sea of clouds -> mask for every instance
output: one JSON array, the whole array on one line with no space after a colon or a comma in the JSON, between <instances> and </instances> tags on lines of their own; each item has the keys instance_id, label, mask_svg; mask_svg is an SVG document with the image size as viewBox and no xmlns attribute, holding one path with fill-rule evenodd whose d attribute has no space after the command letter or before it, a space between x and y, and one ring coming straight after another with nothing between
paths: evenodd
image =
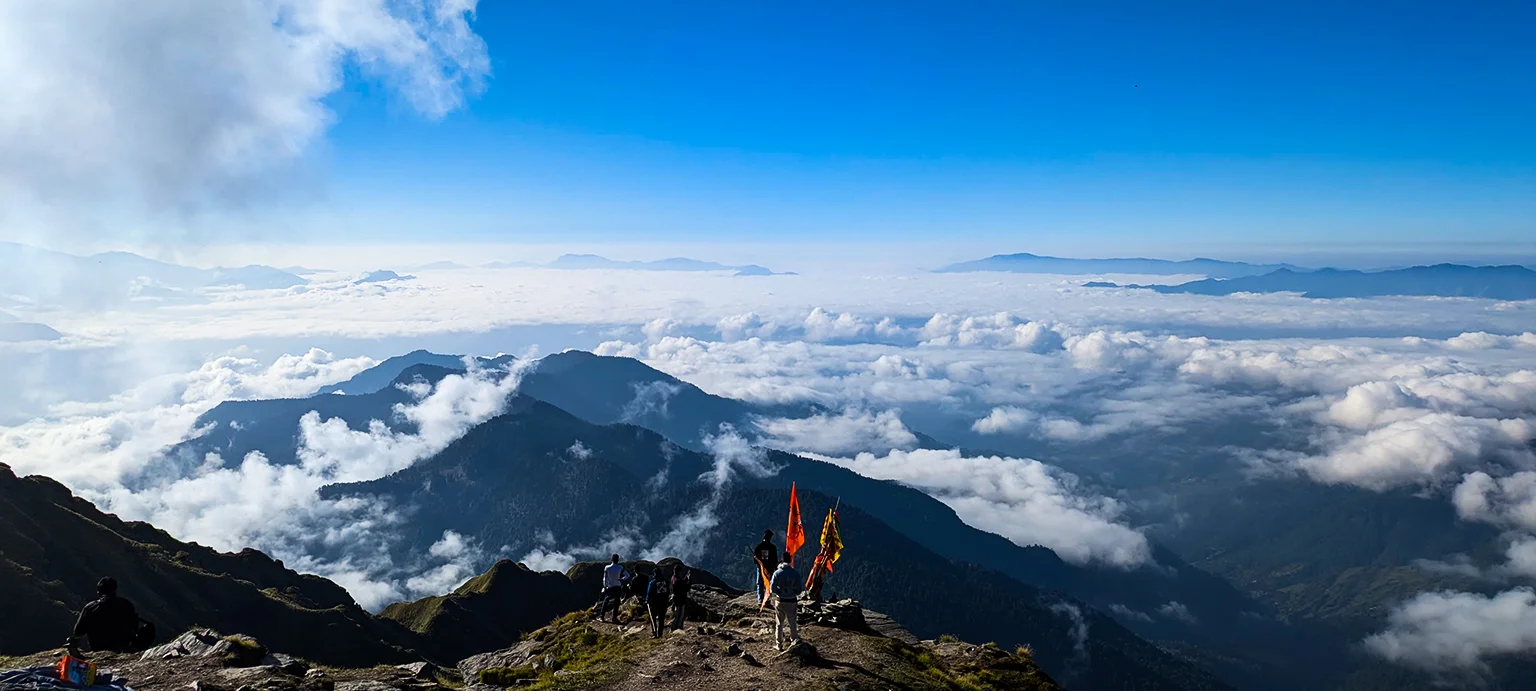
<instances>
[{"instance_id":1,"label":"sea of clouds","mask_svg":"<svg viewBox=\"0 0 1536 691\"><path fill-rule=\"evenodd\" d=\"M1152 558L1144 528L1109 474L1076 474L1037 456L1069 457L1079 448L1137 437L1206 439L1200 432L1237 420L1265 431L1202 449L1257 482L1302 481L1375 492L1412 490L1452 505L1460 519L1499 527L1505 558L1495 565L1453 561L1431 566L1485 578L1498 593L1431 592L1401 604L1365 646L1384 658L1433 668L1476 667L1493 654L1536 649L1536 457L1536 303L1402 297L1322 302L1284 294L1211 297L1083 287L1084 278L775 266L804 275L736 278L727 274L521 269L414 270L410 280L359 283L351 274L321 273L308 285L280 290L215 289L168 303L141 292L105 305L0 294L0 320L44 324L64 334L59 340L0 343L0 460L20 472L49 474L106 508L224 550L256 546L301 569L335 578L367 606L451 589L502 549L449 532L420 557L401 564L386 556L401 506L319 498L325 484L379 477L431 455L501 409L518 373L472 371L411 392L411 400L365 431L310 415L299 426L300 464L278 467L260 456L207 458L188 475L164 474L156 460L169 446L198 433L197 417L224 400L305 396L415 346L476 355L578 346L637 358L714 393L762 402L816 402L831 411L809 419L759 421L768 443L929 491L973 525L1104 568L1140 568ZM221 230L240 210L307 195L322 179L311 154L337 116L327 102L352 70L384 85L391 97L428 120L445 116L481 87L491 70L484 44L471 28L475 0L360 0L92 3L0 3L0 216L7 239L173 248L187 242L230 240ZM715 484L739 472L768 472L738 437L720 437ZM691 536L713 527L702 510L680 518L660 548L684 549ZM550 546L528 556L544 566L568 564L569 555ZM422 264L435 250L420 246L400 255L395 269ZM304 247L263 249L311 266ZM934 448L920 435L941 433L949 448ZM1126 284L1160 279L1095 276Z\"/></svg>"},{"instance_id":2,"label":"sea of clouds","mask_svg":"<svg viewBox=\"0 0 1536 691\"><path fill-rule=\"evenodd\" d=\"M417 429L405 435L383 420L366 432L311 415L302 422L300 466L274 467L261 458L211 459L194 477L141 479L163 449L195 433L196 416L227 399L305 396L404 349L383 350L400 339L495 336L511 325L571 327L598 353L634 357L716 394L760 402L815 402L829 411L808 418L759 420L758 431L768 444L923 489L952 507L967 522L1025 544L1043 544L1076 563L1135 569L1151 560L1150 544L1129 503L1106 478L1080 476L1022 453L961 449L1071 448L1140 435L1172 436L1239 416L1258 416L1287 431L1282 444L1264 435L1216 450L1256 482L1297 479L1373 492L1410 489L1451 503L1462 520L1493 524L1506 531L1507 562L1471 567L1509 586L1504 594L1428 593L1404 605L1367 645L1385 657L1428 666L1465 665L1520 643L1495 633L1449 652L1435 647L1461 629L1519 606L1522 584L1536 577L1536 455L1536 333L1532 305L1467 299L1321 301L1283 295L1226 298L1087 289L1080 278L980 274L742 277L719 274L507 269L421 272L412 280L360 285L339 279L298 291L219 291L203 303L48 315L67 335L63 342L0 345L13 362L79 349L111 354L194 343L213 357L180 372L152 376L108 397L30 405L23 420L0 430L0 459L20 471L50 474L118 513L155 522L181 537L228 549L256 546L344 584L369 606L450 587L503 546L479 546L452 534L416 564L382 563L351 546L386 542L397 507L319 500L324 484L381 477L436 451L494 413L517 379L473 372L414 394L417 403L396 412ZM922 409L963 421L943 436L952 448L927 448L909 412ZM711 527L703 510L695 521L680 519L674 541ZM550 545L530 558L568 564L568 554ZM348 355L302 346L321 335ZM284 520L263 520L278 505ZM659 405L641 394L631 405ZM251 339L269 344L252 355Z\"/></svg>"}]
</instances>

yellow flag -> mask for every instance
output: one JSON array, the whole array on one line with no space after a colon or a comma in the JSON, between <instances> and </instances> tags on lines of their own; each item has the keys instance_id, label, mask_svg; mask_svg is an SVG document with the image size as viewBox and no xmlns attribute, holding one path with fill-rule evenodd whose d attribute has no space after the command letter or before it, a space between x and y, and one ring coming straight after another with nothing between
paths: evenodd
<instances>
[{"instance_id":1,"label":"yellow flag","mask_svg":"<svg viewBox=\"0 0 1536 691\"><path fill-rule=\"evenodd\" d=\"M836 509L830 509L825 520L821 536L821 553L824 563L824 568L829 572L833 571L832 565L839 559L843 546L840 534L840 522Z\"/></svg>"}]
</instances>

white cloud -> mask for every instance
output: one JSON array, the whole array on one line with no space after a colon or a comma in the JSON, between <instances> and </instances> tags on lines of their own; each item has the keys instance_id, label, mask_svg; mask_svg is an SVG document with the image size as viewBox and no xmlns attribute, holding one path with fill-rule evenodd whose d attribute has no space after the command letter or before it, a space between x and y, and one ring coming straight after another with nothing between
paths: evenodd
<instances>
[{"instance_id":1,"label":"white cloud","mask_svg":"<svg viewBox=\"0 0 1536 691\"><path fill-rule=\"evenodd\" d=\"M1506 551L1507 563L1503 566L1507 572L1517 577L1532 579L1536 579L1536 538L1526 537L1520 537L1510 544Z\"/></svg>"},{"instance_id":2,"label":"white cloud","mask_svg":"<svg viewBox=\"0 0 1536 691\"><path fill-rule=\"evenodd\" d=\"M937 347L957 346L1020 349L1030 352L1045 353L1060 349L1064 342L1062 335L1051 326L1042 322L1022 321L1008 312L1000 312L986 316L964 316L942 313L933 315L917 333L923 345Z\"/></svg>"},{"instance_id":3,"label":"white cloud","mask_svg":"<svg viewBox=\"0 0 1536 691\"><path fill-rule=\"evenodd\" d=\"M518 561L535 572L554 571L562 573L568 572L570 568L574 566L577 561L576 557L563 552L547 550L541 547L532 549Z\"/></svg>"},{"instance_id":4,"label":"white cloud","mask_svg":"<svg viewBox=\"0 0 1536 691\"><path fill-rule=\"evenodd\" d=\"M642 326L641 330L648 342L655 342L679 329L681 324L678 320L670 318L659 318L654 319Z\"/></svg>"},{"instance_id":5,"label":"white cloud","mask_svg":"<svg viewBox=\"0 0 1536 691\"><path fill-rule=\"evenodd\" d=\"M1395 421L1357 436L1328 435L1330 450L1322 455L1301 457L1295 461L1299 468L1320 482L1352 485L1379 491L1402 486L1433 483L1451 476L1457 470L1485 462L1487 455L1499 449L1524 458L1517 461L1530 463L1530 450L1522 448L1536 435L1536 423L1522 419L1483 419L1439 413L1425 413L1416 418Z\"/></svg>"},{"instance_id":6,"label":"white cloud","mask_svg":"<svg viewBox=\"0 0 1536 691\"><path fill-rule=\"evenodd\" d=\"M1163 616L1190 624L1197 624L1198 620L1183 603L1176 601L1171 601L1159 607L1157 611Z\"/></svg>"},{"instance_id":7,"label":"white cloud","mask_svg":"<svg viewBox=\"0 0 1536 691\"><path fill-rule=\"evenodd\" d=\"M1111 603L1108 607L1109 611L1121 619L1138 621L1148 623L1153 622L1152 617L1147 614L1118 603Z\"/></svg>"},{"instance_id":8,"label":"white cloud","mask_svg":"<svg viewBox=\"0 0 1536 691\"><path fill-rule=\"evenodd\" d=\"M858 338L873 330L869 323L850 313L833 314L818 306L803 320L804 336L810 341L849 340Z\"/></svg>"},{"instance_id":9,"label":"white cloud","mask_svg":"<svg viewBox=\"0 0 1536 691\"><path fill-rule=\"evenodd\" d=\"M851 455L862 452L884 454L894 449L911 449L917 445L918 439L902 422L899 411L893 409L877 412L855 409L848 409L839 414L819 414L806 418L791 419L783 418L757 420L755 424L766 437L765 444L790 452L807 452L829 455Z\"/></svg>"},{"instance_id":10,"label":"white cloud","mask_svg":"<svg viewBox=\"0 0 1536 691\"><path fill-rule=\"evenodd\" d=\"M684 385L663 380L633 384L634 398L625 404L619 418L621 422L637 423L652 415L664 418L670 417L669 405L672 398L682 391Z\"/></svg>"},{"instance_id":11,"label":"white cloud","mask_svg":"<svg viewBox=\"0 0 1536 691\"><path fill-rule=\"evenodd\" d=\"M1078 564L1097 563L1131 569L1151 561L1151 549L1144 534L1118 523L1125 508L1114 499L1086 494L1076 477L1031 459L996 457L964 457L959 450L896 450L883 457L865 453L852 458L818 457L872 478L898 481L920 489L951 506L964 521L975 527L1001 535L1021 545L1040 545L1050 548L1065 559Z\"/></svg>"},{"instance_id":12,"label":"white cloud","mask_svg":"<svg viewBox=\"0 0 1536 691\"><path fill-rule=\"evenodd\" d=\"M486 560L485 555L473 541L453 531L445 531L440 540L432 545L428 551L429 556L445 562L406 580L405 586L413 596L418 597L440 594L454 590L479 573Z\"/></svg>"},{"instance_id":13,"label":"white cloud","mask_svg":"<svg viewBox=\"0 0 1536 691\"><path fill-rule=\"evenodd\" d=\"M976 420L972 426L973 431L983 434L995 434L1027 431L1036 428L1039 423L1039 416L1027 410L1012 406L1003 406L992 409L986 417Z\"/></svg>"},{"instance_id":14,"label":"white cloud","mask_svg":"<svg viewBox=\"0 0 1536 691\"><path fill-rule=\"evenodd\" d=\"M728 488L742 474L758 478L770 477L780 470L769 461L763 449L754 446L729 425L723 425L719 433L705 438L704 445L714 458L712 468L699 478L710 485L711 492L703 502L692 510L674 518L668 531L653 544L641 551L641 558L655 562L671 556L690 561L700 556L707 534L719 524L718 510Z\"/></svg>"},{"instance_id":15,"label":"white cloud","mask_svg":"<svg viewBox=\"0 0 1536 691\"><path fill-rule=\"evenodd\" d=\"M469 368L465 374L450 374L431 386L430 393L410 404L397 404L393 410L395 417L414 426L414 434L395 431L383 420L371 420L366 431L353 430L345 421L338 418L323 421L313 410L300 420L298 458L307 469L332 476L336 482L353 482L381 477L408 467L416 461L437 453L477 425L501 413L508 398L515 392L532 360L520 357L505 371L482 371L473 359L467 361Z\"/></svg>"},{"instance_id":16,"label":"white cloud","mask_svg":"<svg viewBox=\"0 0 1536 691\"><path fill-rule=\"evenodd\" d=\"M334 119L323 100L339 88L348 65L390 86L416 110L435 119L457 108L490 71L484 44L469 27L475 0L392 2L385 0L234 0L230 2L183 2L164 0L104 4L75 0L0 4L0 199L62 214L78 204L103 212L102 227L120 220L109 217L115 202L157 211L185 211L226 204L276 182L274 173L291 169ZM76 224L49 224L56 233L72 232Z\"/></svg>"},{"instance_id":17,"label":"white cloud","mask_svg":"<svg viewBox=\"0 0 1536 691\"><path fill-rule=\"evenodd\" d=\"M781 328L778 324L771 321L765 321L763 317L754 312L749 312L744 314L728 316L720 319L716 324L716 329L721 335L724 340L731 341L742 340L746 338L770 338Z\"/></svg>"},{"instance_id":18,"label":"white cloud","mask_svg":"<svg viewBox=\"0 0 1536 691\"><path fill-rule=\"evenodd\" d=\"M1536 593L1528 588L1517 588L1491 596L1466 593L1444 592L1423 593L1390 613L1388 630L1365 639L1367 648L1375 654L1397 663L1429 669L1464 668L1481 666L1491 656L1536 651Z\"/></svg>"},{"instance_id":19,"label":"white cloud","mask_svg":"<svg viewBox=\"0 0 1536 691\"><path fill-rule=\"evenodd\" d=\"M1480 470L1465 475L1452 494L1453 503L1462 519L1479 521L1536 532L1536 471L1520 471L1504 477L1495 477L1487 472Z\"/></svg>"}]
</instances>

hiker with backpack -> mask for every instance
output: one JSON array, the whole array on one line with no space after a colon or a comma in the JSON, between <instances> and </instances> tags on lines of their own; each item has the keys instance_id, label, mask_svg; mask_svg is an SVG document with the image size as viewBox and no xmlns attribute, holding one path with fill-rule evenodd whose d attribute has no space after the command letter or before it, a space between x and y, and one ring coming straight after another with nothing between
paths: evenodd
<instances>
[{"instance_id":1,"label":"hiker with backpack","mask_svg":"<svg viewBox=\"0 0 1536 691\"><path fill-rule=\"evenodd\" d=\"M770 589L774 599L774 607L776 615L775 638L776 649L781 651L799 642L798 631L798 598L803 588L799 574L790 562L792 556L786 553L770 581Z\"/></svg>"},{"instance_id":2,"label":"hiker with backpack","mask_svg":"<svg viewBox=\"0 0 1536 691\"><path fill-rule=\"evenodd\" d=\"M778 548L773 541L774 532L770 529L764 531L763 541L756 546L753 551L753 556L759 575L756 588L757 602L762 603L765 597L767 586L767 577L774 572L779 562Z\"/></svg>"},{"instance_id":3,"label":"hiker with backpack","mask_svg":"<svg viewBox=\"0 0 1536 691\"><path fill-rule=\"evenodd\" d=\"M80 638L84 637L88 642L92 651L133 652L144 650L153 644L155 635L153 625L139 618L131 601L117 596L118 584L113 577L105 577L99 580L96 588L99 598L86 605L81 611L66 647L70 651L76 650Z\"/></svg>"},{"instance_id":4,"label":"hiker with backpack","mask_svg":"<svg viewBox=\"0 0 1536 691\"><path fill-rule=\"evenodd\" d=\"M602 601L598 612L598 621L603 620L611 601L613 607L614 615L613 623L617 624L620 607L625 597L625 588L630 579L630 575L620 562L619 554L614 554L611 558L610 564L604 567L603 574Z\"/></svg>"},{"instance_id":5,"label":"hiker with backpack","mask_svg":"<svg viewBox=\"0 0 1536 691\"><path fill-rule=\"evenodd\" d=\"M645 604L648 610L652 633L652 638L661 638L665 631L665 618L670 599L670 588L668 579L662 574L658 572L650 580L646 589Z\"/></svg>"},{"instance_id":6,"label":"hiker with backpack","mask_svg":"<svg viewBox=\"0 0 1536 691\"><path fill-rule=\"evenodd\" d=\"M691 570L685 565L680 563L673 568L672 584L672 599L673 617L672 628L680 631L683 627L689 602L689 591L691 587Z\"/></svg>"}]
</instances>

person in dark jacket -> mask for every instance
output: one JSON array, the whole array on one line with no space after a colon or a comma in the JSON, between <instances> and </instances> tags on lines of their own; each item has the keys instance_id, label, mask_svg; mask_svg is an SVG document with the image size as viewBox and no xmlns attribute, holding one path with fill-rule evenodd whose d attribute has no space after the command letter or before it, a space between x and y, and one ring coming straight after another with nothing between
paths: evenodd
<instances>
[{"instance_id":1,"label":"person in dark jacket","mask_svg":"<svg viewBox=\"0 0 1536 691\"><path fill-rule=\"evenodd\" d=\"M648 610L653 638L660 638L665 632L665 618L670 599L670 588L668 578L658 571L650 581L646 590L645 604Z\"/></svg>"},{"instance_id":2,"label":"person in dark jacket","mask_svg":"<svg viewBox=\"0 0 1536 691\"><path fill-rule=\"evenodd\" d=\"M71 649L81 637L85 637L93 651L134 652L140 624L136 610L130 601L117 596L118 583L114 578L104 577L97 584L98 599L84 606L74 627L70 642Z\"/></svg>"},{"instance_id":3,"label":"person in dark jacket","mask_svg":"<svg viewBox=\"0 0 1536 691\"><path fill-rule=\"evenodd\" d=\"M767 585L764 581L761 574L772 574L779 564L778 551L773 539L775 534L771 529L764 531L763 541L756 546L753 551L753 556L760 574L756 579L757 583L757 601L760 603L764 601Z\"/></svg>"},{"instance_id":4,"label":"person in dark jacket","mask_svg":"<svg viewBox=\"0 0 1536 691\"><path fill-rule=\"evenodd\" d=\"M644 609L647 601L652 575L639 570L638 566L636 572L632 577L628 585L628 596L633 596L642 609Z\"/></svg>"},{"instance_id":5,"label":"person in dark jacket","mask_svg":"<svg viewBox=\"0 0 1536 691\"><path fill-rule=\"evenodd\" d=\"M672 601L673 615L672 628L680 631L683 627L689 602L689 591L691 587L691 572L686 565L680 563L673 569L672 584Z\"/></svg>"}]
</instances>

